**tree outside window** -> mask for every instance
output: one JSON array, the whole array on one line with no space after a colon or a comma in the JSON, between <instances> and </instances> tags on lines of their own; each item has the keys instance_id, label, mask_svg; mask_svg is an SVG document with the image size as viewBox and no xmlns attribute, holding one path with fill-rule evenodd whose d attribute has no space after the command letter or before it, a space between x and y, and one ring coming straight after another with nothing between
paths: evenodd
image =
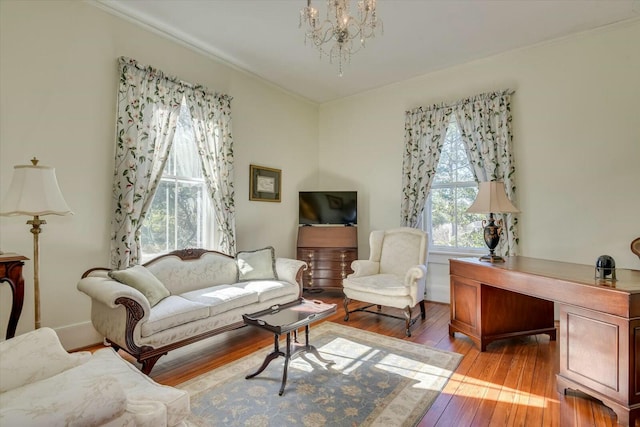
<instances>
[{"instance_id":1,"label":"tree outside window","mask_svg":"<svg viewBox=\"0 0 640 427\"><path fill-rule=\"evenodd\" d=\"M210 247L213 240L212 214L212 208L203 177L200 157L197 150L191 116L184 100L183 100L172 146L160 183L141 229L141 242L142 260L146 261L154 257L177 249Z\"/></svg>"},{"instance_id":2,"label":"tree outside window","mask_svg":"<svg viewBox=\"0 0 640 427\"><path fill-rule=\"evenodd\" d=\"M430 250L446 252L471 252L484 249L484 243L482 221L485 215L468 213L466 211L476 198L478 187L473 174L457 122L452 113L441 154L424 212L423 228L428 232Z\"/></svg>"}]
</instances>

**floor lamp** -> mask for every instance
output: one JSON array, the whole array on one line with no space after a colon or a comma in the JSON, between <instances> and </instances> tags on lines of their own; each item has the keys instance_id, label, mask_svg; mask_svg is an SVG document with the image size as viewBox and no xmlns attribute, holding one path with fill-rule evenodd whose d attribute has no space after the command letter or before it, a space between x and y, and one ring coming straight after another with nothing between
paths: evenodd
<instances>
[{"instance_id":1,"label":"floor lamp","mask_svg":"<svg viewBox=\"0 0 640 427\"><path fill-rule=\"evenodd\" d=\"M2 203L0 215L7 216L25 215L34 217L26 223L32 227L30 231L33 235L34 251L34 294L35 328L39 329L41 325L39 281L39 235L41 231L41 225L46 224L46 220L41 220L39 216L50 215L72 215L73 213L67 205L61 193L56 177L54 167L38 166L38 161L35 157L31 161L33 165L20 165L14 166L14 172L9 189Z\"/></svg>"},{"instance_id":2,"label":"floor lamp","mask_svg":"<svg viewBox=\"0 0 640 427\"><path fill-rule=\"evenodd\" d=\"M479 190L476 199L473 203L467 210L467 212L489 214L489 220L483 220L482 224L484 228L484 240L491 253L480 258L480 260L494 263L497 262L505 262L502 257L494 254L494 250L498 244L502 230L502 220L495 221L494 213L516 213L520 212L511 202L508 198L505 191L504 183L500 181L491 181L489 182L479 182Z\"/></svg>"}]
</instances>

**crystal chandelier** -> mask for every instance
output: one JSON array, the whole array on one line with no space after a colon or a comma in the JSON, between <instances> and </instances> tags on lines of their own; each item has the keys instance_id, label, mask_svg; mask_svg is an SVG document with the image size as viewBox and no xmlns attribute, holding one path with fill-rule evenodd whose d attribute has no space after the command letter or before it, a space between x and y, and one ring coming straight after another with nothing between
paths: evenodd
<instances>
[{"instance_id":1,"label":"crystal chandelier","mask_svg":"<svg viewBox=\"0 0 640 427\"><path fill-rule=\"evenodd\" d=\"M320 21L318 10L311 5L311 0L307 0L307 6L300 10L300 27L305 26L305 42L310 39L319 50L321 56L326 53L331 63L337 59L339 66L339 76L343 75L343 63L348 63L352 55L365 46L365 40L374 37L378 28L383 32L382 21L377 18L376 7L376 0L358 0L358 17L349 15L349 0L327 0L327 13L324 21ZM324 44L333 43L328 51ZM359 41L354 43L355 38Z\"/></svg>"}]
</instances>

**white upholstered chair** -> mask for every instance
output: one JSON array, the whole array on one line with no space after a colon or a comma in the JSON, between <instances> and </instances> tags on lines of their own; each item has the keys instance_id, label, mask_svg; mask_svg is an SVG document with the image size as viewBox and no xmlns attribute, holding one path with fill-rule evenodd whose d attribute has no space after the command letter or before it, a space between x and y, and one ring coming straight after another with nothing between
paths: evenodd
<instances>
[{"instance_id":1,"label":"white upholstered chair","mask_svg":"<svg viewBox=\"0 0 640 427\"><path fill-rule=\"evenodd\" d=\"M427 247L427 235L424 231L407 227L402 227L383 231L372 231L369 238L370 248L370 255L369 260L357 260L352 262L351 266L354 272L345 278L343 282L345 321L349 320L350 313L362 311L406 320L406 335L411 337L410 328L418 318L412 318L412 308L419 304L421 312L421 318L425 320L424 296L425 292ZM404 317L395 316L381 311L382 306L393 307L403 310ZM348 305L352 299L370 304L350 311ZM375 305L378 306L378 311L372 311L367 309Z\"/></svg>"}]
</instances>

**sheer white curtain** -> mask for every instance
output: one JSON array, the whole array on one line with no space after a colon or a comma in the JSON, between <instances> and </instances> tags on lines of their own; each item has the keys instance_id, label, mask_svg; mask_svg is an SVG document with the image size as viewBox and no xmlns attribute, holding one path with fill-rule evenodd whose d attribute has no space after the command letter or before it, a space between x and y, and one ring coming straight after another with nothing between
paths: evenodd
<instances>
[{"instance_id":1,"label":"sheer white curtain","mask_svg":"<svg viewBox=\"0 0 640 427\"><path fill-rule=\"evenodd\" d=\"M453 106L454 111L474 174L477 181L503 181L505 185L505 190L511 201L515 201L515 168L513 156L510 101L513 91L505 90L496 92L481 94L462 101ZM495 251L499 254L505 256L517 254L518 242L517 218L515 214L496 214L497 218L503 221L503 237Z\"/></svg>"},{"instance_id":2,"label":"sheer white curtain","mask_svg":"<svg viewBox=\"0 0 640 427\"><path fill-rule=\"evenodd\" d=\"M403 160L402 180L401 225L416 228L421 226L422 215L433 178L435 174L443 144L450 115L452 111L450 107L442 104L424 108L420 107L405 113L405 144Z\"/></svg>"},{"instance_id":3,"label":"sheer white curtain","mask_svg":"<svg viewBox=\"0 0 640 427\"><path fill-rule=\"evenodd\" d=\"M152 200L164 169L174 136L182 97L180 86L165 77L161 71L140 65L134 60L124 57L119 59L120 83L118 93L115 163L113 188L111 234L111 267L117 269L125 268L140 262L140 229Z\"/></svg>"},{"instance_id":4,"label":"sheer white curtain","mask_svg":"<svg viewBox=\"0 0 640 427\"><path fill-rule=\"evenodd\" d=\"M214 205L214 210L217 240L215 250L232 255L236 254L234 186L233 181L234 170L233 165L234 156L233 151L231 112L230 106L231 98L225 95L211 94L199 87L187 89L185 94L192 118L194 131L201 160L205 180L209 193Z\"/></svg>"}]
</instances>

